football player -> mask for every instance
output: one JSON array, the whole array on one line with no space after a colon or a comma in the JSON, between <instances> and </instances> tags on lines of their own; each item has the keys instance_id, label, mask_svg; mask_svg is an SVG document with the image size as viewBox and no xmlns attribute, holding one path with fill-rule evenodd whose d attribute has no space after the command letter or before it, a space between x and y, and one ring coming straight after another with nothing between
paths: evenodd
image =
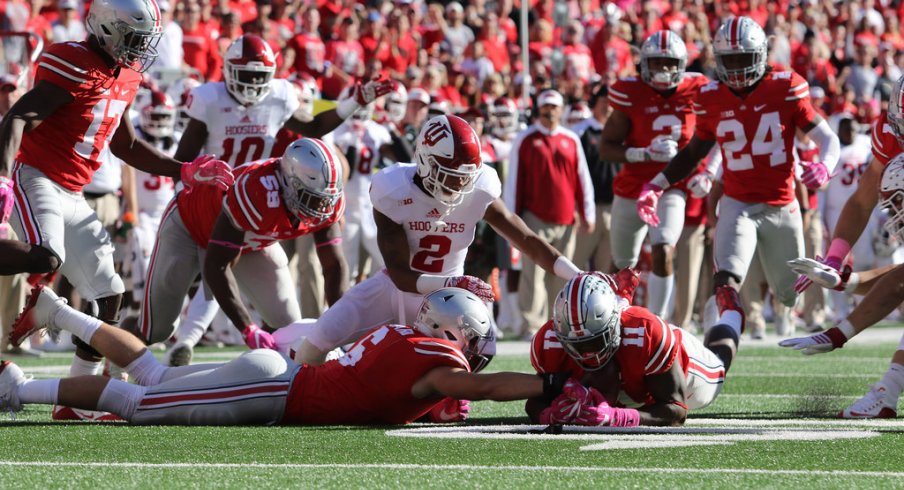
<instances>
[{"instance_id":1,"label":"football player","mask_svg":"<svg viewBox=\"0 0 904 490\"><path fill-rule=\"evenodd\" d=\"M440 288L454 286L470 290L486 301L493 301L492 288L476 277L463 275L464 262L468 247L473 240L477 223L481 218L546 270L568 280L580 271L574 264L529 229L519 218L508 211L500 198L501 184L495 171L481 163L480 141L474 130L458 116L436 116L426 123L418 138L415 164L399 164L385 169L373 176L370 193L377 230L377 242L386 267L385 273L376 275L354 286L312 325L293 325L280 330L283 335L306 336L298 352L301 363L322 364L327 353L336 347L355 341L375 327L387 323L406 323L413 319L424 296Z\"/></svg>"},{"instance_id":2,"label":"football player","mask_svg":"<svg viewBox=\"0 0 904 490\"><path fill-rule=\"evenodd\" d=\"M165 211L151 259L141 312L137 325L129 326L140 338L151 344L165 340L173 333L174 323L182 309L183 301L195 277L203 271L204 284L251 348L274 347L271 336L253 322L248 310L240 301L239 292L246 296L269 325L286 325L301 318L298 304L285 253L277 241L295 238L304 234L313 234L318 247L317 251L324 270L327 300L332 305L347 287L347 270L341 251L338 221L344 210L342 168L334 151L320 140L304 138L293 142L282 157L250 162L235 169L236 184L225 191L208 187L180 191Z\"/></svg>"},{"instance_id":3,"label":"football player","mask_svg":"<svg viewBox=\"0 0 904 490\"><path fill-rule=\"evenodd\" d=\"M844 345L850 338L886 317L901 304L901 288L904 283L904 266L887 266L867 271L852 272L848 265L840 272L829 264L806 258L799 258L790 263L793 270L822 287L865 295L859 305L841 322L826 331L806 337L783 340L779 345L796 349L808 355L829 352ZM838 416L842 418L895 418L899 398L904 388L904 335L895 351L889 367L881 380L870 388L867 394L840 412ZM890 215L884 226L890 234L899 240L904 240L904 152L889 161L882 175L878 194L882 197L878 205L887 209Z\"/></svg>"},{"instance_id":4,"label":"football player","mask_svg":"<svg viewBox=\"0 0 904 490\"><path fill-rule=\"evenodd\" d=\"M353 113L391 90L393 83L387 80L369 82L355 86L353 96L340 101L336 108L323 112L306 123L296 112L300 103L290 80L273 78L276 67L276 58L270 46L258 36L246 34L231 42L224 56L223 81L206 83L192 90L187 109L190 118L176 153L177 159L187 155L197 156L202 150L214 154L234 167L249 161L278 156L272 153L278 131L282 127L305 136L319 138L333 130Z\"/></svg>"},{"instance_id":5,"label":"football player","mask_svg":"<svg viewBox=\"0 0 904 490\"><path fill-rule=\"evenodd\" d=\"M569 281L557 297L552 319L537 332L531 343L531 361L538 374L563 373L591 387L595 397L582 406L575 420L560 420L564 423L618 426L656 425L682 425L689 410L710 406L721 391L726 373L733 359L734 350L709 337L703 344L689 332L670 324L643 307L629 306L637 278L636 273L628 268L613 277L602 274L580 274ZM540 399L528 400L526 408L532 419L537 420L545 410L559 413L556 403L549 404Z\"/></svg>"},{"instance_id":6,"label":"football player","mask_svg":"<svg viewBox=\"0 0 904 490\"><path fill-rule=\"evenodd\" d=\"M156 57L155 47L161 34L160 15L154 0L100 0L92 3L86 21L89 34L87 41L52 44L38 60L34 87L19 100L4 117L0 135L0 221L7 221L14 198L17 212L12 225L24 242L0 240L0 274L62 272L77 289L84 300L97 302L99 317L112 324L117 323L124 284L114 269L110 236L80 193L100 165L99 156L108 149L118 158L147 172L182 180L185 185L212 184L224 189L233 182L226 164L202 158L187 165L162 153L137 137L127 114L144 72ZM70 374L91 374L100 367L99 354L86 343L76 340L78 348Z\"/></svg>"},{"instance_id":7,"label":"football player","mask_svg":"<svg viewBox=\"0 0 904 490\"><path fill-rule=\"evenodd\" d=\"M778 72L767 66L767 38L761 27L749 17L732 17L719 28L713 41L718 79L701 87L693 103L697 120L694 138L641 191L637 201L637 213L649 224L657 224L657 203L665 191L693 172L701 159L718 143L722 153L722 193L714 240L714 295L709 298L704 313L704 329L718 323L721 328L708 334L726 336L725 340L736 345L744 326L743 310L737 293L746 275L754 253L758 251L768 281L778 300L788 306L793 306L798 295L794 288L796 277L785 265L788 260L803 255L803 232L800 208L795 196L794 154L793 149L796 127L801 129L820 147L819 162L800 162L803 169L801 180L810 188L818 188L826 183L838 160L839 150L838 138L811 105L808 83L793 71Z\"/></svg>"},{"instance_id":8,"label":"football player","mask_svg":"<svg viewBox=\"0 0 904 490\"><path fill-rule=\"evenodd\" d=\"M23 404L63 403L84 408L107 410L135 424L224 425L402 424L420 418L447 397L503 401L548 395L561 403L587 391L562 376L537 377L531 374L506 372L475 375L489 360L484 352L493 346L489 313L481 299L459 288L443 288L427 296L411 326L385 325L372 330L341 357L320 366L297 365L281 353L265 349L252 350L227 363L194 365L168 368L159 363L141 340L70 308L49 289L37 287L16 325L13 338L21 339L45 326L75 332L127 370L137 385L99 376L38 380L27 379L19 367L8 361L0 361L0 411L19 411Z\"/></svg>"},{"instance_id":9,"label":"football player","mask_svg":"<svg viewBox=\"0 0 904 490\"><path fill-rule=\"evenodd\" d=\"M636 201L644 184L664 168L668 161L689 142L694 132L696 117L692 109L692 101L699 88L709 82L704 75L686 72L687 49L679 34L666 30L653 33L641 46L641 77L622 78L609 88L609 101L613 110L603 129L600 157L605 161L625 163L614 179L610 238L614 264L617 269L636 267L648 226L636 213ZM674 249L683 228L689 179L683 179L663 194L658 210L663 219L649 230L652 247L653 273L648 279L648 308L657 315L665 316L673 286L673 261Z\"/></svg>"}]
</instances>

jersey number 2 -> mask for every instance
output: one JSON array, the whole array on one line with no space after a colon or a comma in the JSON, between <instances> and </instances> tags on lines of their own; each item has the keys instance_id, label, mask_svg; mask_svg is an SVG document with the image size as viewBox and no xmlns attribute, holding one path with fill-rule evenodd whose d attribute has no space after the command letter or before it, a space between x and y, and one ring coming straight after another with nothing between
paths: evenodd
<instances>
[{"instance_id":1,"label":"jersey number 2","mask_svg":"<svg viewBox=\"0 0 904 490\"><path fill-rule=\"evenodd\" d=\"M412 257L411 266L417 270L429 273L437 273L443 271L444 257L451 251L452 240L448 236L442 235L426 235L419 241L418 246L422 249Z\"/></svg>"}]
</instances>

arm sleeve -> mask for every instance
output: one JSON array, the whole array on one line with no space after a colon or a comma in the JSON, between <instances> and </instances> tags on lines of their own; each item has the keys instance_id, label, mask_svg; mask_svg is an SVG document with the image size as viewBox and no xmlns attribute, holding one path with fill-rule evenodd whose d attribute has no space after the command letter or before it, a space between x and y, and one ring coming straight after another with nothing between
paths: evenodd
<instances>
[{"instance_id":1,"label":"arm sleeve","mask_svg":"<svg viewBox=\"0 0 904 490\"><path fill-rule=\"evenodd\" d=\"M585 154L581 142L577 137L573 137L577 151L577 174L579 182L577 200L584 221L591 224L595 224L596 213L594 197L595 197L593 184Z\"/></svg>"},{"instance_id":2,"label":"arm sleeve","mask_svg":"<svg viewBox=\"0 0 904 490\"><path fill-rule=\"evenodd\" d=\"M506 174L506 179L503 188L503 201L508 209L512 212L517 214L519 210L516 208L517 204L517 184L519 168L519 157L521 144L524 138L522 132L515 140L512 145L508 162L508 168Z\"/></svg>"},{"instance_id":3,"label":"arm sleeve","mask_svg":"<svg viewBox=\"0 0 904 490\"><path fill-rule=\"evenodd\" d=\"M830 128L826 120L823 119L820 123L811 130L808 135L819 148L819 160L823 163L830 174L833 172L840 158L840 142L838 137Z\"/></svg>"}]
</instances>

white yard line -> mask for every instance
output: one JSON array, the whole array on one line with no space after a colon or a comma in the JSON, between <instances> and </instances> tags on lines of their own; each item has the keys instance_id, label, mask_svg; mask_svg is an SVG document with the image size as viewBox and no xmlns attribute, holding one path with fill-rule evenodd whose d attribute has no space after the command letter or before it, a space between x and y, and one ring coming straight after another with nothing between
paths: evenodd
<instances>
[{"instance_id":1,"label":"white yard line","mask_svg":"<svg viewBox=\"0 0 904 490\"><path fill-rule=\"evenodd\" d=\"M604 473L648 473L671 474L740 474L763 475L795 475L813 477L833 477L844 476L889 478L904 477L904 472L829 470L792 470L770 469L718 468L664 468L618 467L549 466L507 465L439 465L417 464L335 464L249 463L177 463L99 462L54 462L32 461L0 461L0 467L48 467L148 469L261 469L265 470L280 469L349 469L414 470L437 470L456 471L467 470L501 472L507 471Z\"/></svg>"}]
</instances>

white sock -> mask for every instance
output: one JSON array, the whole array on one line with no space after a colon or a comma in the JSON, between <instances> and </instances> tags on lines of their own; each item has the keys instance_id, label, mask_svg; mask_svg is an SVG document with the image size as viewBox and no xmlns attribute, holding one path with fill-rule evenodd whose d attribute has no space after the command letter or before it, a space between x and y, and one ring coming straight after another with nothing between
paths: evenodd
<instances>
[{"instance_id":1,"label":"white sock","mask_svg":"<svg viewBox=\"0 0 904 490\"><path fill-rule=\"evenodd\" d=\"M75 356L70 367L69 376L71 377L89 375L97 375L101 373L102 367L102 363L98 361L97 362L83 359L77 356Z\"/></svg>"},{"instance_id":2,"label":"white sock","mask_svg":"<svg viewBox=\"0 0 904 490\"><path fill-rule=\"evenodd\" d=\"M152 353L146 348L140 356L124 368L127 373L135 379L136 383L143 386L151 386L159 384L167 367L158 362Z\"/></svg>"},{"instance_id":3,"label":"white sock","mask_svg":"<svg viewBox=\"0 0 904 490\"><path fill-rule=\"evenodd\" d=\"M98 399L97 406L97 410L113 413L127 420L130 420L147 390L146 387L131 384L115 379L111 379L106 386Z\"/></svg>"},{"instance_id":4,"label":"white sock","mask_svg":"<svg viewBox=\"0 0 904 490\"><path fill-rule=\"evenodd\" d=\"M904 388L904 365L895 363L891 363L889 368L884 375L880 383L882 385L886 388L886 400L892 407L896 407L899 398Z\"/></svg>"},{"instance_id":5,"label":"white sock","mask_svg":"<svg viewBox=\"0 0 904 490\"><path fill-rule=\"evenodd\" d=\"M655 274L650 274L648 281L649 298L647 308L648 310L661 317L666 317L666 311L673 288L673 275L665 276L659 276Z\"/></svg>"},{"instance_id":6,"label":"white sock","mask_svg":"<svg viewBox=\"0 0 904 490\"><path fill-rule=\"evenodd\" d=\"M19 385L17 395L21 403L26 404L48 404L55 405L58 399L59 383L60 379L44 379L42 380L31 380Z\"/></svg>"},{"instance_id":7,"label":"white sock","mask_svg":"<svg viewBox=\"0 0 904 490\"><path fill-rule=\"evenodd\" d=\"M176 340L193 347L199 342L219 310L219 306L215 299L207 300L202 289L199 289L191 299L185 317L179 326L175 333Z\"/></svg>"},{"instance_id":8,"label":"white sock","mask_svg":"<svg viewBox=\"0 0 904 490\"><path fill-rule=\"evenodd\" d=\"M94 334L104 323L100 320L67 306L59 309L53 318L53 324L62 329L70 332L90 345L90 341Z\"/></svg>"},{"instance_id":9,"label":"white sock","mask_svg":"<svg viewBox=\"0 0 904 490\"><path fill-rule=\"evenodd\" d=\"M740 338L741 332L741 328L742 318L740 312L733 310L725 310L719 318L718 323L726 325L732 327Z\"/></svg>"}]
</instances>

